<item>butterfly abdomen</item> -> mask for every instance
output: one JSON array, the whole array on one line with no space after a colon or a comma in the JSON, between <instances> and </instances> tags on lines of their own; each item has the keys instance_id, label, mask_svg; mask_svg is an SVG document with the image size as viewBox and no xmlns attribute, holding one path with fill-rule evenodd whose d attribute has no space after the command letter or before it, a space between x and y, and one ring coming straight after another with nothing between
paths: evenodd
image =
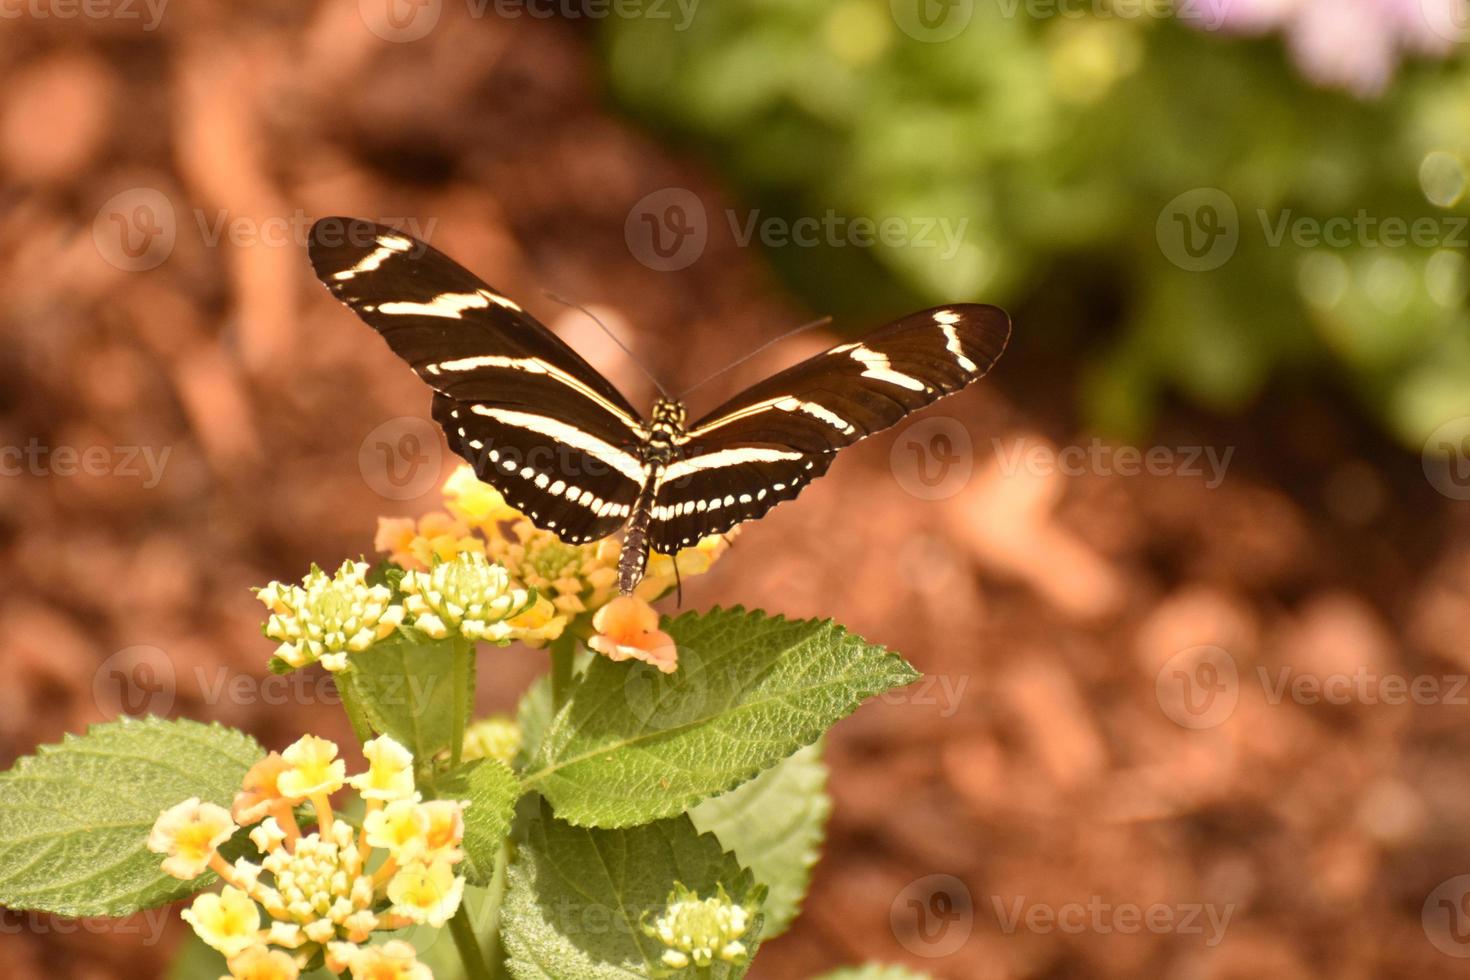
<instances>
[{"instance_id":1,"label":"butterfly abdomen","mask_svg":"<svg viewBox=\"0 0 1470 980\"><path fill-rule=\"evenodd\" d=\"M635 501L632 515L625 529L618 567L619 591L623 594L630 594L642 579L646 567L649 545L649 533L657 497L662 478L663 466L657 464L650 467L650 473Z\"/></svg>"}]
</instances>

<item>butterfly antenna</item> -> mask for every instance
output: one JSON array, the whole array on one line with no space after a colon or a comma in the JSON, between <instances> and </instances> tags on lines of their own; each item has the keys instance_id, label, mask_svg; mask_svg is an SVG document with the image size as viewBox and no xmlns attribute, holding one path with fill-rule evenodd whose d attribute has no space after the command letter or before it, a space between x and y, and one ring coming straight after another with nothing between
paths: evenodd
<instances>
[{"instance_id":1,"label":"butterfly antenna","mask_svg":"<svg viewBox=\"0 0 1470 980\"><path fill-rule=\"evenodd\" d=\"M565 306L579 310L599 326L628 357L648 378L667 400L673 401L674 399L658 379L617 335L602 321L585 306L550 292L546 290L545 294L548 298Z\"/></svg>"},{"instance_id":2,"label":"butterfly antenna","mask_svg":"<svg viewBox=\"0 0 1470 980\"><path fill-rule=\"evenodd\" d=\"M678 399L683 399L687 394L751 359L769 347L792 336L810 329L828 324L832 321L832 317L828 315L799 326L783 334L764 343L725 367L717 371L680 393Z\"/></svg>"}]
</instances>

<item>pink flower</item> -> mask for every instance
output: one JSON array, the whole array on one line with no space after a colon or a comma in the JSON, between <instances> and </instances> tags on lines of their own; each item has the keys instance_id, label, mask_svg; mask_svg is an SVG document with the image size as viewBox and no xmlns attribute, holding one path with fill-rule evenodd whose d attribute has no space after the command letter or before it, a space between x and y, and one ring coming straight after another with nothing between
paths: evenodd
<instances>
[{"instance_id":1,"label":"pink flower","mask_svg":"<svg viewBox=\"0 0 1470 980\"><path fill-rule=\"evenodd\" d=\"M1319 85L1344 89L1363 99L1378 96L1388 87L1404 53L1443 57L1463 35L1470 9L1466 0L1188 0L1180 5L1178 17L1201 28L1254 36L1279 29L1286 37L1294 59L1304 74Z\"/></svg>"}]
</instances>

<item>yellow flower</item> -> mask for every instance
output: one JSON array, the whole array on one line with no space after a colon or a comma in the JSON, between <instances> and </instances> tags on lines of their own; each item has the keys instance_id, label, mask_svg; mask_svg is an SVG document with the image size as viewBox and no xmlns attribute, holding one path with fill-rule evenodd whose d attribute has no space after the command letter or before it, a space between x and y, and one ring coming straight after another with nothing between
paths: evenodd
<instances>
[{"instance_id":1,"label":"yellow flower","mask_svg":"<svg viewBox=\"0 0 1470 980\"><path fill-rule=\"evenodd\" d=\"M368 772L351 777L348 781L358 792L362 798L388 801L415 797L415 786L412 754L397 741L386 735L382 735L364 744L363 755L370 763Z\"/></svg>"},{"instance_id":2,"label":"yellow flower","mask_svg":"<svg viewBox=\"0 0 1470 980\"><path fill-rule=\"evenodd\" d=\"M458 847L463 838L464 830L463 810L467 803L451 800L433 800L420 805L426 817L426 828L424 836L424 846L429 860L443 859L452 862L458 862L464 854Z\"/></svg>"},{"instance_id":3,"label":"yellow flower","mask_svg":"<svg viewBox=\"0 0 1470 980\"><path fill-rule=\"evenodd\" d=\"M405 595L405 607L413 618L413 626L433 638L440 639L456 633L466 639L506 643L522 638L524 632L510 622L532 607L532 597L526 590L513 587L507 569L477 554L460 554L453 560L436 563L429 572L410 571L402 578L401 587Z\"/></svg>"},{"instance_id":4,"label":"yellow flower","mask_svg":"<svg viewBox=\"0 0 1470 980\"><path fill-rule=\"evenodd\" d=\"M279 753L271 752L252 766L245 776L241 790L236 794L232 806L232 816L242 826L254 824L282 805L290 805L277 786L278 777L288 768L288 764Z\"/></svg>"},{"instance_id":5,"label":"yellow flower","mask_svg":"<svg viewBox=\"0 0 1470 980\"><path fill-rule=\"evenodd\" d=\"M463 894L464 879L453 874L449 861L441 859L427 865L420 861L414 861L396 873L388 887L388 897L393 902L392 911L416 923L427 924L436 928L443 926L458 908Z\"/></svg>"},{"instance_id":6,"label":"yellow flower","mask_svg":"<svg viewBox=\"0 0 1470 980\"><path fill-rule=\"evenodd\" d=\"M681 549L673 556L656 553L650 555L645 575L636 588L634 594L648 601L653 601L676 587L677 583L682 579L705 574L730 547L730 540L738 529L734 529L724 534L711 535L702 539L693 547Z\"/></svg>"},{"instance_id":7,"label":"yellow flower","mask_svg":"<svg viewBox=\"0 0 1470 980\"><path fill-rule=\"evenodd\" d=\"M268 852L277 848L286 840L287 834L281 822L276 817L267 817L250 831L249 838L261 852ZM287 818L294 821L294 816L288 812Z\"/></svg>"},{"instance_id":8,"label":"yellow flower","mask_svg":"<svg viewBox=\"0 0 1470 980\"><path fill-rule=\"evenodd\" d=\"M635 659L648 663L664 673L671 673L677 669L678 652L671 635L658 629L659 616L646 601L635 596L620 596L598 610L593 619L593 624L598 634L588 641L589 648L616 661Z\"/></svg>"},{"instance_id":9,"label":"yellow flower","mask_svg":"<svg viewBox=\"0 0 1470 980\"><path fill-rule=\"evenodd\" d=\"M512 521L521 517L520 512L506 502L498 490L478 480L470 465L461 465L450 475L443 488L447 509L462 521L482 531L489 539L498 536L498 524L503 521Z\"/></svg>"},{"instance_id":10,"label":"yellow flower","mask_svg":"<svg viewBox=\"0 0 1470 980\"><path fill-rule=\"evenodd\" d=\"M238 828L228 811L213 803L202 802L196 797L180 803L162 813L155 822L147 841L147 847L155 853L166 855L161 868L170 875L185 880L192 880L204 872L222 844L229 839Z\"/></svg>"},{"instance_id":11,"label":"yellow flower","mask_svg":"<svg viewBox=\"0 0 1470 980\"><path fill-rule=\"evenodd\" d=\"M299 968L291 956L279 950L275 950L263 945L254 945L228 960L230 973L228 978L223 977L219 980L298 980Z\"/></svg>"},{"instance_id":12,"label":"yellow flower","mask_svg":"<svg viewBox=\"0 0 1470 980\"><path fill-rule=\"evenodd\" d=\"M277 777L277 785L284 796L297 801L321 794L331 795L343 786L345 779L345 762L336 758L339 749L334 742L311 735L305 735L286 749L281 755L288 767Z\"/></svg>"},{"instance_id":13,"label":"yellow flower","mask_svg":"<svg viewBox=\"0 0 1470 980\"><path fill-rule=\"evenodd\" d=\"M232 886L226 886L219 894L203 893L197 896L191 906L181 913L182 918L190 924L200 939L227 957L233 957L258 942L260 927L259 909L246 893Z\"/></svg>"},{"instance_id":14,"label":"yellow flower","mask_svg":"<svg viewBox=\"0 0 1470 980\"><path fill-rule=\"evenodd\" d=\"M298 935L319 945L345 936L364 938L380 925L374 913L374 882L366 870L367 859L349 823L336 819L327 831L320 829L297 840L292 849L276 845L262 860L262 870L272 875L272 886L258 885L254 892L274 919L289 926L280 938L285 940Z\"/></svg>"},{"instance_id":15,"label":"yellow flower","mask_svg":"<svg viewBox=\"0 0 1470 980\"><path fill-rule=\"evenodd\" d=\"M290 666L299 668L318 661L330 672L345 669L348 654L363 651L394 632L403 617L403 607L392 603L392 591L383 585L367 585L367 563L347 561L330 578L320 569L313 566L300 587L273 582L255 592L257 597L271 612L264 629L265 635L280 642L275 655Z\"/></svg>"},{"instance_id":16,"label":"yellow flower","mask_svg":"<svg viewBox=\"0 0 1470 980\"><path fill-rule=\"evenodd\" d=\"M715 897L700 900L697 894L678 882L670 894L665 911L653 924L642 923L643 932L668 947L661 959L666 966L678 970L693 965L707 968L716 958L731 963L742 963L747 957L747 949L740 940L747 930L749 915L744 907L732 901L721 885Z\"/></svg>"},{"instance_id":17,"label":"yellow flower","mask_svg":"<svg viewBox=\"0 0 1470 980\"><path fill-rule=\"evenodd\" d=\"M412 800L396 800L381 809L368 812L363 823L364 838L370 846L387 850L393 857L401 862L417 857L425 849L429 824L428 814L421 805Z\"/></svg>"},{"instance_id":18,"label":"yellow flower","mask_svg":"<svg viewBox=\"0 0 1470 980\"><path fill-rule=\"evenodd\" d=\"M434 980L429 967L418 962L414 948L403 940L392 940L381 945L338 950L335 958L328 961L328 967L341 966L350 970L353 980Z\"/></svg>"},{"instance_id":19,"label":"yellow flower","mask_svg":"<svg viewBox=\"0 0 1470 980\"><path fill-rule=\"evenodd\" d=\"M482 758L496 759L508 765L513 763L521 745L522 733L519 723L514 719L507 716L497 715L474 722L466 730L463 752L463 758L467 761Z\"/></svg>"},{"instance_id":20,"label":"yellow flower","mask_svg":"<svg viewBox=\"0 0 1470 980\"><path fill-rule=\"evenodd\" d=\"M509 625L516 631L517 639L533 648L544 646L546 642L558 638L564 630L568 621L568 616L558 614L555 605L545 597L538 594L533 603L526 611L508 620Z\"/></svg>"},{"instance_id":21,"label":"yellow flower","mask_svg":"<svg viewBox=\"0 0 1470 980\"><path fill-rule=\"evenodd\" d=\"M488 555L505 566L515 581L550 598L558 612L571 615L597 608L616 595L618 543L611 539L580 545L565 544L551 531L538 529L528 520L522 519L513 526L511 535L491 542Z\"/></svg>"}]
</instances>

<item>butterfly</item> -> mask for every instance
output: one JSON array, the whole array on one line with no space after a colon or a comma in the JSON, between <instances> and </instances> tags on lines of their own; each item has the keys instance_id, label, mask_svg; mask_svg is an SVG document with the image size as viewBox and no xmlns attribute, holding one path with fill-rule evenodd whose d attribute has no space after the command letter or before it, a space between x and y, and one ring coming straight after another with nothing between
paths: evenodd
<instances>
[{"instance_id":1,"label":"butterfly","mask_svg":"<svg viewBox=\"0 0 1470 980\"><path fill-rule=\"evenodd\" d=\"M1006 347L1011 331L1009 316L994 306L957 303L907 315L857 342L842 343L750 387L691 424L681 401L660 397L646 421L608 380L516 303L432 247L392 228L357 219L324 217L310 231L309 256L316 274L329 291L377 332L432 390L432 413L453 448L513 506L567 543L587 543L624 530L618 570L620 591L630 593L644 575L649 547L667 554L762 515L825 473L838 451L977 380L990 370Z\"/></svg>"}]
</instances>

